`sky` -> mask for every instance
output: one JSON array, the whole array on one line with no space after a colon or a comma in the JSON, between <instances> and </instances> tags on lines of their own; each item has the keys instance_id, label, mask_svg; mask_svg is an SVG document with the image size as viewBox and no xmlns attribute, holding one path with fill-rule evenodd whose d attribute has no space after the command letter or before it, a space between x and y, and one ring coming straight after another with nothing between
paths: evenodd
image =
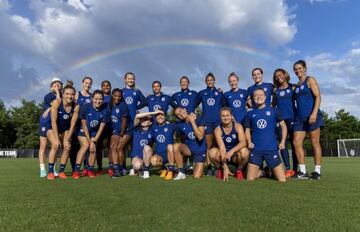
<instances>
[{"instance_id":1,"label":"sky","mask_svg":"<svg viewBox=\"0 0 360 232\"><path fill-rule=\"evenodd\" d=\"M76 88L80 89L83 76L90 76L94 78L93 90L99 88L102 80L110 80L113 87L124 87L123 76L126 71L133 71L136 76L136 86L146 95L151 94L151 83L155 80L162 81L164 93L171 94L179 90L179 78L184 75L190 78L191 88L198 91L205 88L204 76L211 71L216 77L216 86L228 91L227 77L229 73L236 72L240 78L240 88L246 88L253 84L250 71L255 67L264 68L264 82L271 82L274 69L283 68L289 72L292 84L298 81L292 70L293 62L303 58L308 64L307 74L315 77L319 84L322 97L321 109L332 115L342 107L360 119L360 105L357 101L360 97L360 79L357 75L360 71L360 30L356 22L360 22L360 1L352 0L226 0L154 0L150 1L124 0L0 0L0 97L8 107L18 105L21 98L41 102L44 96L49 90L49 85L53 77L73 80Z\"/></svg>"}]
</instances>

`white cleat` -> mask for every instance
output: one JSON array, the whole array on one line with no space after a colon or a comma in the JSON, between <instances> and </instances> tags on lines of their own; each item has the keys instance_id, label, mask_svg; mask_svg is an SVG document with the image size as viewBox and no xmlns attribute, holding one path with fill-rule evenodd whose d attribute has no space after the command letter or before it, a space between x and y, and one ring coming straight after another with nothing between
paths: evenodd
<instances>
[{"instance_id":1,"label":"white cleat","mask_svg":"<svg viewBox=\"0 0 360 232\"><path fill-rule=\"evenodd\" d=\"M181 180L186 179L186 175L184 173L180 172L178 174L174 179L175 180Z\"/></svg>"},{"instance_id":2,"label":"white cleat","mask_svg":"<svg viewBox=\"0 0 360 232\"><path fill-rule=\"evenodd\" d=\"M150 178L150 176L149 171L144 171L142 177L142 178L146 179Z\"/></svg>"},{"instance_id":3,"label":"white cleat","mask_svg":"<svg viewBox=\"0 0 360 232\"><path fill-rule=\"evenodd\" d=\"M54 176L57 177L58 177L58 173L55 169L54 167Z\"/></svg>"},{"instance_id":4,"label":"white cleat","mask_svg":"<svg viewBox=\"0 0 360 232\"><path fill-rule=\"evenodd\" d=\"M135 176L135 170L134 169L130 169L129 176Z\"/></svg>"},{"instance_id":5,"label":"white cleat","mask_svg":"<svg viewBox=\"0 0 360 232\"><path fill-rule=\"evenodd\" d=\"M44 170L41 170L40 173L40 177L43 178L47 177L47 172L44 168Z\"/></svg>"}]
</instances>

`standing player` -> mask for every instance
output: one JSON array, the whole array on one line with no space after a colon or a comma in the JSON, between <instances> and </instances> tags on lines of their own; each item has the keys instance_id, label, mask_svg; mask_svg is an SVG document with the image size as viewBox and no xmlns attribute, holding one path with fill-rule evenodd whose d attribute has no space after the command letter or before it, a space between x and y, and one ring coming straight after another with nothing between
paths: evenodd
<instances>
[{"instance_id":1,"label":"standing player","mask_svg":"<svg viewBox=\"0 0 360 232\"><path fill-rule=\"evenodd\" d=\"M181 122L177 124L177 129L181 134L185 136L185 143L174 143L174 151L175 161L179 170L178 175L173 180L181 180L186 178L184 171L183 157L185 156L188 157L193 156L195 165L194 166L194 178L200 178L202 175L204 167L204 163L206 158L206 149L205 130L204 123L199 119L195 113L187 113L186 109L182 108L177 108L174 113Z\"/></svg>"},{"instance_id":2,"label":"standing player","mask_svg":"<svg viewBox=\"0 0 360 232\"><path fill-rule=\"evenodd\" d=\"M229 107L223 107L220 111L221 124L215 129L214 133L218 148L215 147L210 150L210 159L213 164L217 167L217 172L216 177L225 181L228 181L228 176L232 174L229 169L228 164L234 164L237 168L235 173L235 177L239 180L243 180L245 175L244 174L244 168L248 161L249 155L248 149L246 147L246 142L245 137L244 130L241 124L233 121L233 113Z\"/></svg>"},{"instance_id":3,"label":"standing player","mask_svg":"<svg viewBox=\"0 0 360 232\"><path fill-rule=\"evenodd\" d=\"M290 77L287 71L283 69L279 68L280 69L276 69L273 75L273 82L275 87L274 91L273 102L273 106L277 108L281 113L282 118L285 122L287 128L289 139L286 137L285 144L285 149L280 150L283 162L284 162L286 170L285 176L288 177L294 176L296 174L297 166L297 160L293 144L292 142L293 138L293 133L294 111L295 106L294 101L294 96L293 94L295 86L289 83ZM287 145L290 138L290 144L291 142L293 165L292 171L290 167L289 157L289 153L287 147ZM281 131L279 127L277 129L279 139L282 139Z\"/></svg>"},{"instance_id":4,"label":"standing player","mask_svg":"<svg viewBox=\"0 0 360 232\"><path fill-rule=\"evenodd\" d=\"M111 95L111 87L112 89L110 81L106 80L105 80L101 82L101 90L103 91L104 97L104 103L110 103L111 101L112 96Z\"/></svg>"},{"instance_id":5,"label":"standing player","mask_svg":"<svg viewBox=\"0 0 360 232\"><path fill-rule=\"evenodd\" d=\"M246 103L249 96L248 92L244 89L240 89L238 86L239 78L233 71L228 77L228 82L230 86L231 90L227 92L224 94L227 102L227 104L231 109L233 113L236 122L241 124L244 125L246 114L247 112L246 107Z\"/></svg>"},{"instance_id":6,"label":"standing player","mask_svg":"<svg viewBox=\"0 0 360 232\"><path fill-rule=\"evenodd\" d=\"M252 97L255 90L261 88L259 89L263 89L266 95L266 105L269 106L271 105L271 99L273 92L273 88L274 88L273 84L263 82L263 70L260 68L254 68L252 71L252 77L255 83L247 89L248 91L249 96ZM251 101L248 101L249 105L254 108L255 106L256 108L256 104L252 98L251 97Z\"/></svg>"},{"instance_id":7,"label":"standing player","mask_svg":"<svg viewBox=\"0 0 360 232\"><path fill-rule=\"evenodd\" d=\"M198 100L198 94L196 91L192 90L189 89L190 82L188 77L184 76L180 78L180 83L181 91L177 92L176 93L172 95L172 105L175 107L180 107L185 109L189 113L193 113L200 102Z\"/></svg>"},{"instance_id":8,"label":"standing player","mask_svg":"<svg viewBox=\"0 0 360 232\"><path fill-rule=\"evenodd\" d=\"M91 178L95 178L95 175L93 171L93 168L96 157L96 145L105 127L105 125L109 120L109 110L107 106L103 102L103 94L101 90L94 90L92 97L92 104L85 104L81 109L80 117L81 123L81 127L78 133L78 138L81 146L79 151L78 151L75 170L72 176L73 178L78 179L80 176L79 170L85 154L89 148L90 153L88 164L88 171L87 175Z\"/></svg>"},{"instance_id":9,"label":"standing player","mask_svg":"<svg viewBox=\"0 0 360 232\"><path fill-rule=\"evenodd\" d=\"M161 109L167 114L168 109L171 102L171 97L161 92L161 88L162 86L160 81L154 81L152 84L152 86L153 94L148 96L146 99L146 103L150 112L154 112L158 110L159 109Z\"/></svg>"},{"instance_id":10,"label":"standing player","mask_svg":"<svg viewBox=\"0 0 360 232\"><path fill-rule=\"evenodd\" d=\"M298 160L300 170L295 178L302 179L308 179L319 180L321 177L321 161L322 153L320 143L320 130L324 125L320 109L321 98L319 86L314 77L309 77L306 73L307 67L305 61L299 60L294 64L293 68L296 75L298 76L299 80L295 89L296 109L294 125L294 141L295 150ZM315 169L309 177L306 171L304 153L303 142L307 132L309 133L311 142L314 152L314 159Z\"/></svg>"},{"instance_id":11,"label":"standing player","mask_svg":"<svg viewBox=\"0 0 360 232\"><path fill-rule=\"evenodd\" d=\"M245 133L248 146L251 150L248 167L247 180L254 180L260 177L261 173L260 169L263 165L263 161L265 160L268 168L270 168L278 181L284 182L286 181L284 169L281 164L281 160L279 156L278 149L284 149L287 132L286 124L282 119L279 111L276 109L266 105L266 92L262 89L254 90L253 99L257 106L248 112L245 125L246 129ZM278 147L276 137L276 125L278 122L281 127L283 137Z\"/></svg>"},{"instance_id":12,"label":"standing player","mask_svg":"<svg viewBox=\"0 0 360 232\"><path fill-rule=\"evenodd\" d=\"M213 133L215 128L219 125L220 121L220 117L219 112L222 106L226 106L226 100L222 92L219 92L215 87L215 77L212 73L208 73L205 79L206 84L207 88L199 92L199 100L202 105L202 118L205 125L205 133L207 149L206 156L206 162L208 165L206 173L209 177L214 175L214 171L211 166L210 158L209 157L209 153L210 149L214 146L214 135Z\"/></svg>"},{"instance_id":13,"label":"standing player","mask_svg":"<svg viewBox=\"0 0 360 232\"><path fill-rule=\"evenodd\" d=\"M63 84L59 78L53 78L51 83L50 86L50 93L46 94L44 98L43 108L40 117L39 136L40 144L38 156L39 156L40 176L41 178L47 177L47 173L45 168L46 156L47 138L49 133L48 132L51 126L49 122L50 122L50 118L51 116L50 111L53 101L57 99L60 100L61 98L60 92ZM55 171L54 169L54 173L57 174Z\"/></svg>"}]
</instances>

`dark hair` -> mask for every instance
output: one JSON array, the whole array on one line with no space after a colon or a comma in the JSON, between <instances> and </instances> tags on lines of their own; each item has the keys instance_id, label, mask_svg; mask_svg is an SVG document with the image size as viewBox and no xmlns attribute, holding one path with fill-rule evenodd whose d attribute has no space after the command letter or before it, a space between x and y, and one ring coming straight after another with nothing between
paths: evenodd
<instances>
[{"instance_id":1,"label":"dark hair","mask_svg":"<svg viewBox=\"0 0 360 232\"><path fill-rule=\"evenodd\" d=\"M288 84L290 81L290 77L287 71L281 68L279 68L275 70L273 76L273 83L276 88L280 87L279 86L278 81L276 79L276 73L279 72L283 73L283 75L284 75L287 82Z\"/></svg>"},{"instance_id":2,"label":"dark hair","mask_svg":"<svg viewBox=\"0 0 360 232\"><path fill-rule=\"evenodd\" d=\"M187 76L183 76L180 78L180 82L184 79L186 79L189 85L190 83L190 81L188 77Z\"/></svg>"},{"instance_id":3,"label":"dark hair","mask_svg":"<svg viewBox=\"0 0 360 232\"><path fill-rule=\"evenodd\" d=\"M64 93L66 89L72 89L76 94L76 90L73 86L73 81L71 80L67 80L66 83L65 87L63 89L63 93Z\"/></svg>"},{"instance_id":4,"label":"dark hair","mask_svg":"<svg viewBox=\"0 0 360 232\"><path fill-rule=\"evenodd\" d=\"M264 93L265 97L266 95L266 93L264 89L262 88L256 88L253 93L252 96L253 98L255 91L260 90Z\"/></svg>"},{"instance_id":5,"label":"dark hair","mask_svg":"<svg viewBox=\"0 0 360 232\"><path fill-rule=\"evenodd\" d=\"M97 89L97 90L94 91L92 95L92 97L93 99L95 95L98 94L100 94L104 99L104 94L102 90Z\"/></svg>"},{"instance_id":6,"label":"dark hair","mask_svg":"<svg viewBox=\"0 0 360 232\"><path fill-rule=\"evenodd\" d=\"M135 74L132 72L126 72L124 75L124 79L126 79L127 75L132 75L134 78L135 80Z\"/></svg>"},{"instance_id":7,"label":"dark hair","mask_svg":"<svg viewBox=\"0 0 360 232\"><path fill-rule=\"evenodd\" d=\"M231 72L228 77L228 81L231 76L235 76L238 81L239 79L239 78L236 74L235 72Z\"/></svg>"},{"instance_id":8,"label":"dark hair","mask_svg":"<svg viewBox=\"0 0 360 232\"><path fill-rule=\"evenodd\" d=\"M208 77L212 77L214 80L215 82L215 75L214 77L213 72L212 74L211 72L207 74L205 78L205 80L206 82Z\"/></svg>"},{"instance_id":9,"label":"dark hair","mask_svg":"<svg viewBox=\"0 0 360 232\"><path fill-rule=\"evenodd\" d=\"M91 81L92 83L93 81L94 80L90 77L88 76L86 76L82 79L82 83L87 79Z\"/></svg>"},{"instance_id":10,"label":"dark hair","mask_svg":"<svg viewBox=\"0 0 360 232\"><path fill-rule=\"evenodd\" d=\"M123 92L120 88L116 88L112 90L111 95L114 95L114 93L119 92L121 97L121 101L123 101L122 97L123 99ZM113 105L113 97L111 97L111 101L109 103L109 107L112 111Z\"/></svg>"},{"instance_id":11,"label":"dark hair","mask_svg":"<svg viewBox=\"0 0 360 232\"><path fill-rule=\"evenodd\" d=\"M101 82L101 87L106 83L108 83L110 86L111 89L111 82L107 80L105 80Z\"/></svg>"},{"instance_id":12,"label":"dark hair","mask_svg":"<svg viewBox=\"0 0 360 232\"><path fill-rule=\"evenodd\" d=\"M161 82L156 80L157 81L153 81L152 86L157 83L160 85L161 88L162 86Z\"/></svg>"},{"instance_id":13,"label":"dark hair","mask_svg":"<svg viewBox=\"0 0 360 232\"><path fill-rule=\"evenodd\" d=\"M114 88L116 89L113 89L111 94L113 95L115 92L120 92L121 96L123 95L123 91L119 88Z\"/></svg>"},{"instance_id":14,"label":"dark hair","mask_svg":"<svg viewBox=\"0 0 360 232\"><path fill-rule=\"evenodd\" d=\"M307 68L306 62L303 60L299 60L294 63L293 67L294 69L296 65L299 64L303 66L305 68Z\"/></svg>"},{"instance_id":15,"label":"dark hair","mask_svg":"<svg viewBox=\"0 0 360 232\"><path fill-rule=\"evenodd\" d=\"M232 116L233 114L233 113L230 107L223 107L220 109L220 113L223 111L229 111Z\"/></svg>"},{"instance_id":16,"label":"dark hair","mask_svg":"<svg viewBox=\"0 0 360 232\"><path fill-rule=\"evenodd\" d=\"M254 71L258 70L262 73L260 74L263 74L263 70L261 68L257 67L253 69L251 73L252 75L254 72Z\"/></svg>"}]
</instances>

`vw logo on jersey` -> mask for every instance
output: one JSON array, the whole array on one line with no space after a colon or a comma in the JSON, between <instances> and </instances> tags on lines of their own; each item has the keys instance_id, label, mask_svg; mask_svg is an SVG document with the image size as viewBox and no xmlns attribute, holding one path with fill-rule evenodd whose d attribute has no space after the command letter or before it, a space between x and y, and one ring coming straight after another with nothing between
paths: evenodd
<instances>
[{"instance_id":1,"label":"vw logo on jersey","mask_svg":"<svg viewBox=\"0 0 360 232\"><path fill-rule=\"evenodd\" d=\"M117 123L118 122L118 118L114 115L113 116L112 114L111 119L113 123Z\"/></svg>"},{"instance_id":2,"label":"vw logo on jersey","mask_svg":"<svg viewBox=\"0 0 360 232\"><path fill-rule=\"evenodd\" d=\"M228 137L225 139L227 143L231 143L232 142L232 138L230 137Z\"/></svg>"},{"instance_id":3,"label":"vw logo on jersey","mask_svg":"<svg viewBox=\"0 0 360 232\"><path fill-rule=\"evenodd\" d=\"M65 114L63 116L64 121L65 120L69 119L69 115Z\"/></svg>"},{"instance_id":4,"label":"vw logo on jersey","mask_svg":"<svg viewBox=\"0 0 360 232\"><path fill-rule=\"evenodd\" d=\"M133 103L133 98L131 97L126 97L125 102L129 105Z\"/></svg>"},{"instance_id":5,"label":"vw logo on jersey","mask_svg":"<svg viewBox=\"0 0 360 232\"><path fill-rule=\"evenodd\" d=\"M243 98L244 97L243 94L240 94L240 97Z\"/></svg>"},{"instance_id":6,"label":"vw logo on jersey","mask_svg":"<svg viewBox=\"0 0 360 232\"><path fill-rule=\"evenodd\" d=\"M214 98L211 98L207 99L207 103L210 107L211 106L215 105L215 99Z\"/></svg>"},{"instance_id":7,"label":"vw logo on jersey","mask_svg":"<svg viewBox=\"0 0 360 232\"><path fill-rule=\"evenodd\" d=\"M286 92L289 93L290 93L290 89L287 89Z\"/></svg>"},{"instance_id":8,"label":"vw logo on jersey","mask_svg":"<svg viewBox=\"0 0 360 232\"><path fill-rule=\"evenodd\" d=\"M190 132L189 134L188 132L188 138L193 139L194 141L195 137L194 132Z\"/></svg>"},{"instance_id":9,"label":"vw logo on jersey","mask_svg":"<svg viewBox=\"0 0 360 232\"><path fill-rule=\"evenodd\" d=\"M232 134L232 138L235 139L236 138L236 134Z\"/></svg>"},{"instance_id":10,"label":"vw logo on jersey","mask_svg":"<svg viewBox=\"0 0 360 232\"><path fill-rule=\"evenodd\" d=\"M299 91L299 88L296 88L295 92L298 93L299 93L300 89Z\"/></svg>"},{"instance_id":11,"label":"vw logo on jersey","mask_svg":"<svg viewBox=\"0 0 360 232\"><path fill-rule=\"evenodd\" d=\"M267 124L266 120L264 119L259 119L256 124L258 125L256 126L260 129L262 129L266 128Z\"/></svg>"},{"instance_id":12,"label":"vw logo on jersey","mask_svg":"<svg viewBox=\"0 0 360 232\"><path fill-rule=\"evenodd\" d=\"M233 102L233 106L236 108L242 107L241 106L241 101L240 100L236 100Z\"/></svg>"},{"instance_id":13,"label":"vw logo on jersey","mask_svg":"<svg viewBox=\"0 0 360 232\"><path fill-rule=\"evenodd\" d=\"M302 91L304 89L304 85L301 85L300 88Z\"/></svg>"},{"instance_id":14,"label":"vw logo on jersey","mask_svg":"<svg viewBox=\"0 0 360 232\"><path fill-rule=\"evenodd\" d=\"M264 88L265 93L267 90L267 88Z\"/></svg>"},{"instance_id":15,"label":"vw logo on jersey","mask_svg":"<svg viewBox=\"0 0 360 232\"><path fill-rule=\"evenodd\" d=\"M116 109L115 112L118 113L121 111L118 109Z\"/></svg>"},{"instance_id":16,"label":"vw logo on jersey","mask_svg":"<svg viewBox=\"0 0 360 232\"><path fill-rule=\"evenodd\" d=\"M90 123L90 127L92 127L93 128L97 126L99 122L96 120L92 120Z\"/></svg>"},{"instance_id":17,"label":"vw logo on jersey","mask_svg":"<svg viewBox=\"0 0 360 232\"><path fill-rule=\"evenodd\" d=\"M92 101L90 99L86 99L85 101L86 103L90 103Z\"/></svg>"},{"instance_id":18,"label":"vw logo on jersey","mask_svg":"<svg viewBox=\"0 0 360 232\"><path fill-rule=\"evenodd\" d=\"M157 137L157 141L160 143L164 143L166 139L164 135L158 135Z\"/></svg>"},{"instance_id":19,"label":"vw logo on jersey","mask_svg":"<svg viewBox=\"0 0 360 232\"><path fill-rule=\"evenodd\" d=\"M282 96L286 95L285 94L285 91L280 91L279 95Z\"/></svg>"},{"instance_id":20,"label":"vw logo on jersey","mask_svg":"<svg viewBox=\"0 0 360 232\"><path fill-rule=\"evenodd\" d=\"M140 139L140 146L142 147L148 144L148 141L146 139L142 139L141 141Z\"/></svg>"},{"instance_id":21,"label":"vw logo on jersey","mask_svg":"<svg viewBox=\"0 0 360 232\"><path fill-rule=\"evenodd\" d=\"M189 100L187 99L182 99L181 101L181 105L184 106L188 106L189 102Z\"/></svg>"},{"instance_id":22,"label":"vw logo on jersey","mask_svg":"<svg viewBox=\"0 0 360 232\"><path fill-rule=\"evenodd\" d=\"M156 111L160 109L161 107L161 106L157 104L153 107L153 111Z\"/></svg>"},{"instance_id":23,"label":"vw logo on jersey","mask_svg":"<svg viewBox=\"0 0 360 232\"><path fill-rule=\"evenodd\" d=\"M271 115L271 112L270 111L266 111L266 115L269 116Z\"/></svg>"}]
</instances>

